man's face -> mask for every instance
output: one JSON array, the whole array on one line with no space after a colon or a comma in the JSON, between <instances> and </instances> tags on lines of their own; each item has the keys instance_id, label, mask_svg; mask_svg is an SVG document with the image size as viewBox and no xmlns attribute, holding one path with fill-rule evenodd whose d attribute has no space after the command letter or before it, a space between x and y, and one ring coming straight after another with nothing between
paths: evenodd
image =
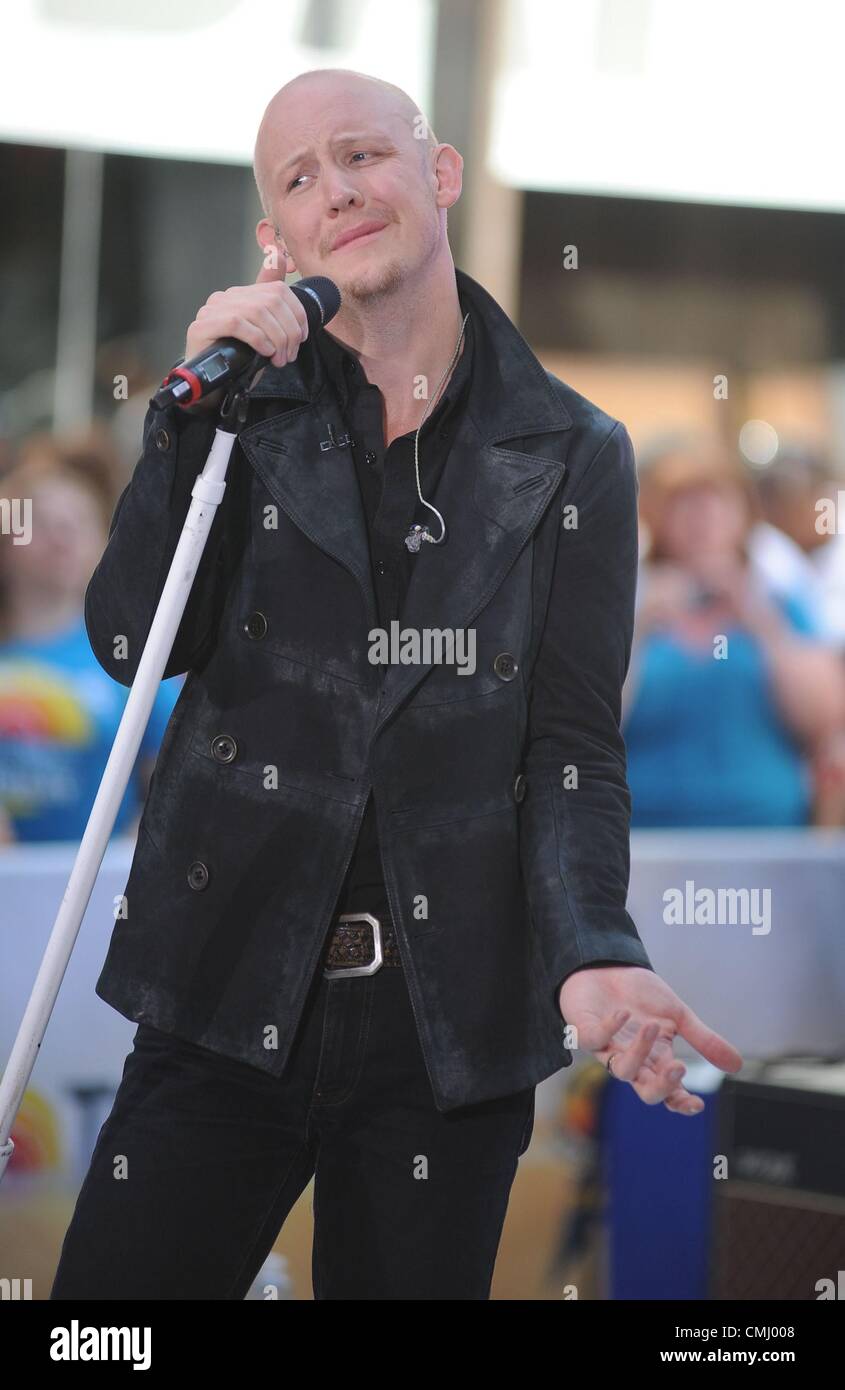
<instances>
[{"instance_id":1,"label":"man's face","mask_svg":"<svg viewBox=\"0 0 845 1390\"><path fill-rule=\"evenodd\" d=\"M281 95L261 139L261 163L272 219L260 222L256 231L262 247L284 247L289 257L287 273L296 270L304 276L324 274L337 283L344 298L364 303L391 292L435 255L442 234L441 209L455 200L448 185L444 192L434 171L435 156L424 138L415 138L414 130L387 93L346 82L314 80L298 84ZM380 229L337 246L338 239L371 222ZM457 162L458 192L460 156L452 151Z\"/></svg>"}]
</instances>

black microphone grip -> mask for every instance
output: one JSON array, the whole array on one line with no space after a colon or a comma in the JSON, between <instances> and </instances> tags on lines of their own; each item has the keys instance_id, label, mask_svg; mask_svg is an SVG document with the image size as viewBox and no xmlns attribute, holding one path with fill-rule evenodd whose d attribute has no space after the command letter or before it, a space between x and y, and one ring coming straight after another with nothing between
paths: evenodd
<instances>
[{"instance_id":1,"label":"black microphone grip","mask_svg":"<svg viewBox=\"0 0 845 1390\"><path fill-rule=\"evenodd\" d=\"M149 403L159 410L173 404L186 408L238 378L248 368L256 370L271 359L238 339L229 337L216 340L188 361L184 361L172 368ZM305 309L309 326L309 335L329 322L337 312L341 302L339 289L328 277L315 276L302 279L290 287Z\"/></svg>"}]
</instances>

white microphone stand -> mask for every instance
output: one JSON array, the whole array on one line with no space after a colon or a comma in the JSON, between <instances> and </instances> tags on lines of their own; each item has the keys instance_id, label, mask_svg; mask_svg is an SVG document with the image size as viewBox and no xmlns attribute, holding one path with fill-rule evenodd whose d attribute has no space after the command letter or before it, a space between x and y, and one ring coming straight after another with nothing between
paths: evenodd
<instances>
[{"instance_id":1,"label":"white microphone stand","mask_svg":"<svg viewBox=\"0 0 845 1390\"><path fill-rule=\"evenodd\" d=\"M7 1066L0 1082L0 1182L15 1147L10 1133L32 1072L83 919L110 836L197 571L217 509L225 492L225 478L232 449L246 418L249 390L240 382L231 384L220 411L220 421L205 465L192 487L192 500L107 763Z\"/></svg>"}]
</instances>

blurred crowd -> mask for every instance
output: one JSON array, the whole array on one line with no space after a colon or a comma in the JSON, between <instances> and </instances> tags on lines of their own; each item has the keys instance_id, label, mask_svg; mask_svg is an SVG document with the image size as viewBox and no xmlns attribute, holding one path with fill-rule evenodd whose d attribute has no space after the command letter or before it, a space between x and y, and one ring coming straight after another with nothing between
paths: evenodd
<instances>
[{"instance_id":1,"label":"blurred crowd","mask_svg":"<svg viewBox=\"0 0 845 1390\"><path fill-rule=\"evenodd\" d=\"M622 702L634 827L743 827L845 825L845 514L835 526L839 488L825 459L807 447L785 445L767 467L750 470L715 438L677 435L653 441L639 455L641 557L634 644Z\"/></svg>"},{"instance_id":2,"label":"blurred crowd","mask_svg":"<svg viewBox=\"0 0 845 1390\"><path fill-rule=\"evenodd\" d=\"M845 514L840 527L829 525L841 496L832 469L821 455L804 446L784 446L769 467L750 470L714 437L678 434L654 440L638 451L641 553L634 644L622 703L634 827L845 826ZM0 498L31 499L31 536L18 544L5 517L0 539L0 843L81 839L129 691L103 672L90 649L84 619L84 592L108 539L110 518L130 472L120 438L104 425L78 436L31 435L0 464ZM184 677L174 677L160 688L113 834L135 836L157 751Z\"/></svg>"},{"instance_id":3,"label":"blurred crowd","mask_svg":"<svg viewBox=\"0 0 845 1390\"><path fill-rule=\"evenodd\" d=\"M0 498L29 500L31 520L24 544L17 542L11 525L0 534L0 844L81 840L130 690L112 680L100 667L89 644L84 617L84 591L107 543L111 517L118 497L128 479L125 463L110 429L101 426L82 435L59 438L47 432L30 435L7 460L0 477ZM184 677L162 681L112 835L135 835L160 742ZM18 513L17 530L23 535L23 512Z\"/></svg>"}]
</instances>

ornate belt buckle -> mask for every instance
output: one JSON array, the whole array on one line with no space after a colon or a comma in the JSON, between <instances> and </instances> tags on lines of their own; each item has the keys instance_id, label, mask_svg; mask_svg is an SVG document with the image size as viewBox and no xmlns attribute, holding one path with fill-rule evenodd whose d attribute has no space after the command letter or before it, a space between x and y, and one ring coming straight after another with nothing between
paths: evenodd
<instances>
[{"instance_id":1,"label":"ornate belt buckle","mask_svg":"<svg viewBox=\"0 0 845 1390\"><path fill-rule=\"evenodd\" d=\"M382 938L379 919L368 913L343 913L337 918L337 922L366 922L372 927L374 944L374 959L366 965L349 967L324 967L323 975L330 979L373 975L383 964Z\"/></svg>"}]
</instances>

